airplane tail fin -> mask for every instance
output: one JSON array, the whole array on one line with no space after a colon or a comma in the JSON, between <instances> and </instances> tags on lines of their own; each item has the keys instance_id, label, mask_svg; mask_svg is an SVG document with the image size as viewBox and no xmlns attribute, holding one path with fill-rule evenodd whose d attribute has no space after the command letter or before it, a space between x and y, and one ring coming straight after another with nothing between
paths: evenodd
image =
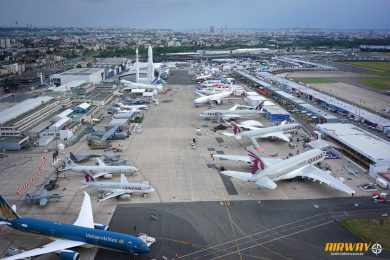
<instances>
[{"instance_id":1,"label":"airplane tail fin","mask_svg":"<svg viewBox=\"0 0 390 260\"><path fill-rule=\"evenodd\" d=\"M264 101L260 102L255 108L255 110L262 111L264 103Z\"/></svg>"},{"instance_id":2,"label":"airplane tail fin","mask_svg":"<svg viewBox=\"0 0 390 260\"><path fill-rule=\"evenodd\" d=\"M1 196L0 197L0 220L5 221L11 221L15 219L19 218L18 214L16 213L15 208L11 207L5 199Z\"/></svg>"},{"instance_id":3,"label":"airplane tail fin","mask_svg":"<svg viewBox=\"0 0 390 260\"><path fill-rule=\"evenodd\" d=\"M233 128L233 132L236 137L240 135L241 131L241 128L234 122L231 123L231 124Z\"/></svg>"},{"instance_id":4,"label":"airplane tail fin","mask_svg":"<svg viewBox=\"0 0 390 260\"><path fill-rule=\"evenodd\" d=\"M69 157L74 163L74 161L78 161L75 155L74 155L71 151Z\"/></svg>"},{"instance_id":5,"label":"airplane tail fin","mask_svg":"<svg viewBox=\"0 0 390 260\"><path fill-rule=\"evenodd\" d=\"M70 156L65 158L64 161L65 162L65 166L63 170L67 170L73 166L77 165L76 164L73 160L71 154Z\"/></svg>"},{"instance_id":6,"label":"airplane tail fin","mask_svg":"<svg viewBox=\"0 0 390 260\"><path fill-rule=\"evenodd\" d=\"M85 184L87 185L95 181L95 179L93 178L94 177L88 174L87 174L84 176L85 180Z\"/></svg>"},{"instance_id":7,"label":"airplane tail fin","mask_svg":"<svg viewBox=\"0 0 390 260\"><path fill-rule=\"evenodd\" d=\"M265 166L265 165L262 159L258 156L257 152L250 149L247 149L249 158L250 156L251 162L251 167L250 165L251 172L252 174L256 174L259 170L260 171L264 170Z\"/></svg>"}]
</instances>

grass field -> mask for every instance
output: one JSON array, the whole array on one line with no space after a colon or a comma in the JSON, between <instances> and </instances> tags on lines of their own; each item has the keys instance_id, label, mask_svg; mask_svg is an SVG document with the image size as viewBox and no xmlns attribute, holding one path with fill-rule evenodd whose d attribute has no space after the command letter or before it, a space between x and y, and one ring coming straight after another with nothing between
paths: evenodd
<instances>
[{"instance_id":1,"label":"grass field","mask_svg":"<svg viewBox=\"0 0 390 260\"><path fill-rule=\"evenodd\" d=\"M371 62L357 61L355 62L342 62L348 64L349 64L353 66L366 69L373 73L378 74L385 76L388 76L390 72L390 62Z\"/></svg>"},{"instance_id":2,"label":"grass field","mask_svg":"<svg viewBox=\"0 0 390 260\"><path fill-rule=\"evenodd\" d=\"M336 83L337 81L333 79L329 78L297 78L297 80L303 82L307 84L312 84L329 83Z\"/></svg>"},{"instance_id":3,"label":"grass field","mask_svg":"<svg viewBox=\"0 0 390 260\"><path fill-rule=\"evenodd\" d=\"M367 86L368 87L383 91L384 90L390 90L390 62L369 62L358 61L354 62L343 62L343 63L352 65L352 66L366 69L368 78L360 80L360 83Z\"/></svg>"},{"instance_id":4,"label":"grass field","mask_svg":"<svg viewBox=\"0 0 390 260\"><path fill-rule=\"evenodd\" d=\"M383 226L379 224L379 220L375 221L363 218L361 219L346 219L341 221L341 225L347 229L352 233L360 238L364 241L369 242L377 242L381 244L385 249L390 250L390 218L384 218Z\"/></svg>"},{"instance_id":5,"label":"grass field","mask_svg":"<svg viewBox=\"0 0 390 260\"><path fill-rule=\"evenodd\" d=\"M386 78L378 78L364 79L359 82L369 87L374 88L380 90L390 90L390 77Z\"/></svg>"}]
</instances>

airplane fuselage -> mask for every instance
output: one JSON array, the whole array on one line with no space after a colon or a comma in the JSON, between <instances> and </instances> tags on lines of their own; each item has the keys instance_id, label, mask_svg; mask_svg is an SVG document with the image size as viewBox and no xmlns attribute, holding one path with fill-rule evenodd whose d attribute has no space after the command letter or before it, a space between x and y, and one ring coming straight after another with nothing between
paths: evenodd
<instances>
[{"instance_id":1,"label":"airplane fuselage","mask_svg":"<svg viewBox=\"0 0 390 260\"><path fill-rule=\"evenodd\" d=\"M123 190L127 192L128 193L149 193L153 191L153 189L149 184L140 182L138 183L135 182L131 183L126 183L126 184L115 182L92 182L87 186L98 190Z\"/></svg>"},{"instance_id":2,"label":"airplane fuselage","mask_svg":"<svg viewBox=\"0 0 390 260\"><path fill-rule=\"evenodd\" d=\"M315 164L319 162L324 160L326 153L321 150L317 149L313 149L295 156L291 157L288 159L280 161L276 165L270 166L263 170L257 174L255 174L251 180L255 182L259 177L263 176L267 176L276 181L283 179L289 179L288 174L307 165L311 164Z\"/></svg>"},{"instance_id":3,"label":"airplane fuselage","mask_svg":"<svg viewBox=\"0 0 390 260\"><path fill-rule=\"evenodd\" d=\"M130 166L108 166L82 165L75 165L77 166L72 166L68 169L76 172L89 173L91 174L104 172L111 173L120 174L129 173L133 173L137 171L138 170L134 167Z\"/></svg>"},{"instance_id":4,"label":"airplane fuselage","mask_svg":"<svg viewBox=\"0 0 390 260\"><path fill-rule=\"evenodd\" d=\"M195 107L197 105L204 104L206 103L215 101L215 102L219 103L221 102L223 98L229 97L232 93L231 91L227 91L229 92L224 92L212 95L207 96L203 96L195 99L194 102Z\"/></svg>"},{"instance_id":5,"label":"airplane fuselage","mask_svg":"<svg viewBox=\"0 0 390 260\"><path fill-rule=\"evenodd\" d=\"M47 220L44 220L26 217L21 217L8 222L11 227L20 231L24 232L37 234L45 236L82 242L95 246L108 249L127 253L144 254L150 251L149 247L140 239L134 236L105 230L83 227L70 224L64 224Z\"/></svg>"},{"instance_id":6,"label":"airplane fuselage","mask_svg":"<svg viewBox=\"0 0 390 260\"><path fill-rule=\"evenodd\" d=\"M200 114L200 117L204 119L217 119L220 117L222 117L230 115L237 115L241 118L250 118L257 117L262 113L258 110L254 110L256 109L250 110L251 109L246 109L244 110L236 110L232 111L226 110L209 110L205 111Z\"/></svg>"},{"instance_id":7,"label":"airplane fuselage","mask_svg":"<svg viewBox=\"0 0 390 260\"><path fill-rule=\"evenodd\" d=\"M288 125L271 126L273 127L262 128L254 130L245 131L240 133L241 137L245 137L250 139L259 136L277 132L287 132L295 130L301 127L300 126L299 124L286 124Z\"/></svg>"}]
</instances>

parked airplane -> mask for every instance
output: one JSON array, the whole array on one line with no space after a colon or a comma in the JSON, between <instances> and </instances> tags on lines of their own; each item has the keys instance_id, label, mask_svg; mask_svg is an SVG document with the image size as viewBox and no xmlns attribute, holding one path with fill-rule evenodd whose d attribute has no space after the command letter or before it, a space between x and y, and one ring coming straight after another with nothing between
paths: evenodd
<instances>
[{"instance_id":1,"label":"parked airplane","mask_svg":"<svg viewBox=\"0 0 390 260\"><path fill-rule=\"evenodd\" d=\"M233 134L225 132L221 134L223 134L226 136L234 137L238 140L245 138L249 139L257 148L259 145L255 139L273 138L277 138L286 142L289 142L289 136L283 132L287 132L295 130L301 127L299 124L283 124L276 126L262 128L247 126L245 127L251 130L247 131L242 131L241 127L232 121L233 130Z\"/></svg>"},{"instance_id":2,"label":"parked airplane","mask_svg":"<svg viewBox=\"0 0 390 260\"><path fill-rule=\"evenodd\" d=\"M72 159L71 160L77 163L85 162L90 160L92 158L98 157L101 155L93 154L75 154L71 152L70 151L70 156L68 156Z\"/></svg>"},{"instance_id":3,"label":"parked airplane","mask_svg":"<svg viewBox=\"0 0 390 260\"><path fill-rule=\"evenodd\" d=\"M79 253L70 249L76 247L98 247L123 252L127 254L145 254L149 252L151 244L156 240L153 238L146 239L127 234L109 231L107 225L94 223L93 212L89 195L85 191L83 202L77 220L72 224L65 224L43 219L39 219L30 217L21 217L15 212L15 208L11 208L4 198L0 195L0 223L22 232L32 233L54 238L54 241L43 246L12 256L3 258L3 260L10 260L23 259L50 253L58 253L61 259L79 259Z\"/></svg>"},{"instance_id":4,"label":"parked airplane","mask_svg":"<svg viewBox=\"0 0 390 260\"><path fill-rule=\"evenodd\" d=\"M109 130L105 131L100 131L92 127L92 131L91 134L99 138L100 136L100 141L113 140L122 140L128 138L128 133L126 132L118 131L120 130L120 126L118 125L114 125L116 126L112 126ZM74 158L76 159L75 161L72 157L70 158L76 162L78 162L77 158Z\"/></svg>"},{"instance_id":5,"label":"parked airplane","mask_svg":"<svg viewBox=\"0 0 390 260\"><path fill-rule=\"evenodd\" d=\"M208 95L204 95L198 92L196 92L196 93L201 96L197 98L193 101L194 106L198 106L202 104L210 103L221 104L223 99L228 97L234 92L231 90L227 91L225 91L217 94L206 96Z\"/></svg>"},{"instance_id":6,"label":"parked airplane","mask_svg":"<svg viewBox=\"0 0 390 260\"><path fill-rule=\"evenodd\" d=\"M59 201L63 196L62 194L54 193L49 193L47 189L43 188L43 189L36 191L32 193L26 193L24 200L27 203L31 205L38 205L41 207L45 207L49 202L50 201Z\"/></svg>"},{"instance_id":7,"label":"parked airplane","mask_svg":"<svg viewBox=\"0 0 390 260\"><path fill-rule=\"evenodd\" d=\"M65 168L62 170L68 170L72 171L91 175L94 179L101 177L103 177L107 179L112 178L112 174L119 174L126 173L133 174L139 169L135 168L137 167L124 165L122 166L116 166L106 165L101 159L97 158L96 159L98 165L79 165L73 162L70 158L66 158L65 161Z\"/></svg>"},{"instance_id":8,"label":"parked airplane","mask_svg":"<svg viewBox=\"0 0 390 260\"><path fill-rule=\"evenodd\" d=\"M124 92L128 91L126 90L137 89L156 90L160 92L164 89L164 86L160 84L153 84L154 82L150 83L152 84L148 84L130 81L122 79L119 81L126 86L121 90Z\"/></svg>"},{"instance_id":9,"label":"parked airplane","mask_svg":"<svg viewBox=\"0 0 390 260\"><path fill-rule=\"evenodd\" d=\"M214 109L205 111L201 113L200 112L200 117L204 119L208 119L215 120L219 119L226 120L238 119L247 118L252 118L259 117L259 116L262 112L262 104L257 105L259 106L253 107L245 107L245 109L239 109L243 106L237 104L232 107L226 110L220 110Z\"/></svg>"},{"instance_id":10,"label":"parked airplane","mask_svg":"<svg viewBox=\"0 0 390 260\"><path fill-rule=\"evenodd\" d=\"M119 102L115 104L118 108L119 107L124 110L136 111L139 110L147 110L150 108L146 105L142 104L126 105L120 102Z\"/></svg>"},{"instance_id":11,"label":"parked airplane","mask_svg":"<svg viewBox=\"0 0 390 260\"><path fill-rule=\"evenodd\" d=\"M214 77L210 74L204 74L206 75L201 75L194 77L194 81L198 82L202 82L206 80L212 79Z\"/></svg>"},{"instance_id":12,"label":"parked airplane","mask_svg":"<svg viewBox=\"0 0 390 260\"><path fill-rule=\"evenodd\" d=\"M117 197L121 199L129 199L132 194L140 194L145 195L151 193L155 191L153 187L147 182L128 182L127 178L122 173L120 182L109 182L95 181L91 176L87 175L85 176L86 184L85 188L91 188L96 190L105 192L104 197L98 200L100 201L104 201L112 198Z\"/></svg>"},{"instance_id":13,"label":"parked airplane","mask_svg":"<svg viewBox=\"0 0 390 260\"><path fill-rule=\"evenodd\" d=\"M264 158L260 158L256 152L252 149L248 151L248 156L230 155L221 155L217 154L213 157L225 160L242 161L240 162L250 163L251 172L229 171L221 171L222 174L236 178L246 182L255 182L259 188L275 189L277 186L276 181L296 178L297 177L303 177L312 179L324 183L337 190L350 194L354 194L355 191L336 178L331 175L329 171L322 170L314 166L315 164L324 160L326 156L326 152L318 149L313 149L287 159Z\"/></svg>"},{"instance_id":14,"label":"parked airplane","mask_svg":"<svg viewBox=\"0 0 390 260\"><path fill-rule=\"evenodd\" d=\"M136 113L135 111L126 111L126 110L124 111L123 110L116 112L113 116L113 118L118 119L130 119L134 117Z\"/></svg>"}]
</instances>

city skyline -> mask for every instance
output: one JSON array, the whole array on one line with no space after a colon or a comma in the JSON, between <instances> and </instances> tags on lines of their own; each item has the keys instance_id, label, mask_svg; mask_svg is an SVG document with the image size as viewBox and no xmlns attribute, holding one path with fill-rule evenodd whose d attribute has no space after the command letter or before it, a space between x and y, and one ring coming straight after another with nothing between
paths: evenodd
<instances>
[{"instance_id":1,"label":"city skyline","mask_svg":"<svg viewBox=\"0 0 390 260\"><path fill-rule=\"evenodd\" d=\"M244 5L238 0L195 1L189 0L135 0L131 2L124 0L71 0L67 1L59 0L55 1L43 0L32 1L26 0L5 1L0 0L0 26L22 26L31 25L35 27L127 27L148 29L149 28L161 28L177 30L183 30L206 29L212 25L216 27L272 29L287 28L316 28L346 30L351 29L390 29L390 20L387 16L387 10L390 10L390 1L384 0L357 0L353 1L347 0L335 1L303 0L289 1L285 0L263 1L247 0Z\"/></svg>"}]
</instances>

